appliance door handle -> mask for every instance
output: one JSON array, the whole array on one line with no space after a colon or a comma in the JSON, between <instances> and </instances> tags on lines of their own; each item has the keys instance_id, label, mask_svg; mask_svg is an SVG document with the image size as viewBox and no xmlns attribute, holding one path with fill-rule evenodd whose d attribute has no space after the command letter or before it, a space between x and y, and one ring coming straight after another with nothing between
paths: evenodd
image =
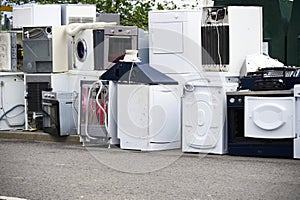
<instances>
[{"instance_id":1,"label":"appliance door handle","mask_svg":"<svg viewBox=\"0 0 300 200\"><path fill-rule=\"evenodd\" d=\"M127 39L131 39L132 37L133 36L123 35L107 35L108 38L116 38Z\"/></svg>"},{"instance_id":2,"label":"appliance door handle","mask_svg":"<svg viewBox=\"0 0 300 200\"><path fill-rule=\"evenodd\" d=\"M42 105L49 106L53 106L53 103L42 102Z\"/></svg>"},{"instance_id":3,"label":"appliance door handle","mask_svg":"<svg viewBox=\"0 0 300 200\"><path fill-rule=\"evenodd\" d=\"M159 92L174 92L171 90L162 90Z\"/></svg>"}]
</instances>

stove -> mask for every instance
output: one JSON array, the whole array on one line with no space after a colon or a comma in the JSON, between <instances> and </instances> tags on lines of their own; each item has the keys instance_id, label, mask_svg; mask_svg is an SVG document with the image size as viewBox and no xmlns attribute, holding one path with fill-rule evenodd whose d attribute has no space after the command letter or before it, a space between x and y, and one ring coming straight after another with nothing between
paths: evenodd
<instances>
[{"instance_id":1,"label":"stove","mask_svg":"<svg viewBox=\"0 0 300 200\"><path fill-rule=\"evenodd\" d=\"M67 136L72 134L76 134L75 119L73 116L73 109L74 97L73 93L67 92L42 91L42 102L43 124L43 131L50 134L60 136Z\"/></svg>"}]
</instances>

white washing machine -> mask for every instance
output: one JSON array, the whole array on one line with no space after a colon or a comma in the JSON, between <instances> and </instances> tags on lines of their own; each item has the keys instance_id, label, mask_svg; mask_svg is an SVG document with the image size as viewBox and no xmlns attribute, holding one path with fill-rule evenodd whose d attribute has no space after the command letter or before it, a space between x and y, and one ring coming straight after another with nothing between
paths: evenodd
<instances>
[{"instance_id":1,"label":"white washing machine","mask_svg":"<svg viewBox=\"0 0 300 200\"><path fill-rule=\"evenodd\" d=\"M300 159L300 85L295 85L294 87L295 105L295 131L296 135L294 141L294 158Z\"/></svg>"},{"instance_id":2,"label":"white washing machine","mask_svg":"<svg viewBox=\"0 0 300 200\"><path fill-rule=\"evenodd\" d=\"M181 112L180 108L181 100L179 94L178 85L164 85L122 84L118 84L117 87L118 92L117 97L117 113L118 137L120 140L120 147L123 149L130 149L146 151L171 149L180 148L181 142Z\"/></svg>"},{"instance_id":3,"label":"white washing machine","mask_svg":"<svg viewBox=\"0 0 300 200\"><path fill-rule=\"evenodd\" d=\"M74 41L73 48L73 61L74 61L73 65L73 69L86 71L95 69L94 68L94 56L93 37L93 30L89 29L90 30L84 30L78 33L74 38L73 43Z\"/></svg>"},{"instance_id":4,"label":"white washing machine","mask_svg":"<svg viewBox=\"0 0 300 200\"><path fill-rule=\"evenodd\" d=\"M224 78L224 74L220 73L204 73L196 79L191 79L186 82L184 86L184 94L182 100L182 152L197 152L202 153L223 154L227 153L227 127L226 118L227 114L226 105L226 91L236 91L238 84L228 82L228 80Z\"/></svg>"}]
</instances>

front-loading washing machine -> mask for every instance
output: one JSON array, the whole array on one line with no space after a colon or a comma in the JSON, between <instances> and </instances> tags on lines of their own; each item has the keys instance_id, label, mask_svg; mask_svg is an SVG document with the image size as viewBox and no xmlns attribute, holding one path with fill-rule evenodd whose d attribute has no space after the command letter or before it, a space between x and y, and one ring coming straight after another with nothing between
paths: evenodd
<instances>
[{"instance_id":1,"label":"front-loading washing machine","mask_svg":"<svg viewBox=\"0 0 300 200\"><path fill-rule=\"evenodd\" d=\"M86 71L95 69L94 68L94 60L93 41L93 30L89 29L80 32L74 37L73 42L73 56L73 69L82 70Z\"/></svg>"},{"instance_id":2,"label":"front-loading washing machine","mask_svg":"<svg viewBox=\"0 0 300 200\"><path fill-rule=\"evenodd\" d=\"M198 78L188 80L184 86L184 92L182 100L182 152L214 153L212 154L223 154L227 153L227 148L226 101L226 91L236 91L238 83L231 82L226 78L223 73L213 73L201 73Z\"/></svg>"},{"instance_id":3,"label":"front-loading washing machine","mask_svg":"<svg viewBox=\"0 0 300 200\"><path fill-rule=\"evenodd\" d=\"M186 83L184 89L184 95L182 101L182 151L185 152L213 153L218 154L223 154L227 152L226 135L226 127L225 118L226 114L225 103L225 91L223 88L222 83L210 83L210 81L205 79L194 79L196 80L191 80Z\"/></svg>"}]
</instances>

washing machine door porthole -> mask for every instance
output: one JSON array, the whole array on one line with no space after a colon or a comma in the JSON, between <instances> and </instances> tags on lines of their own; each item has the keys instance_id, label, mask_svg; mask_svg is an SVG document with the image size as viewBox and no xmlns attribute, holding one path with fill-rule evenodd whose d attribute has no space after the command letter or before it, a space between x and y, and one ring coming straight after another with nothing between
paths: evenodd
<instances>
[{"instance_id":1,"label":"washing machine door porthole","mask_svg":"<svg viewBox=\"0 0 300 200\"><path fill-rule=\"evenodd\" d=\"M86 41L82 39L81 39L77 41L76 44L76 56L78 59L78 60L83 62L86 58L87 54L87 48Z\"/></svg>"}]
</instances>

